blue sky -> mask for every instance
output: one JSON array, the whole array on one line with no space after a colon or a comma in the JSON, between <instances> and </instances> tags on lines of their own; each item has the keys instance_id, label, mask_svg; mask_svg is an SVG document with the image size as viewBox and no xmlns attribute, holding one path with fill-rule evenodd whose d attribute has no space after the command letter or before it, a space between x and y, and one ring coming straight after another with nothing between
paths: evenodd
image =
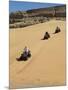
<instances>
[{"instance_id":1,"label":"blue sky","mask_svg":"<svg viewBox=\"0 0 68 90\"><path fill-rule=\"evenodd\" d=\"M20 10L21 11L26 11L27 10L40 8L49 7L53 6L62 5L62 4L49 3L43 3L31 2L18 1L9 1L9 12L12 12Z\"/></svg>"}]
</instances>

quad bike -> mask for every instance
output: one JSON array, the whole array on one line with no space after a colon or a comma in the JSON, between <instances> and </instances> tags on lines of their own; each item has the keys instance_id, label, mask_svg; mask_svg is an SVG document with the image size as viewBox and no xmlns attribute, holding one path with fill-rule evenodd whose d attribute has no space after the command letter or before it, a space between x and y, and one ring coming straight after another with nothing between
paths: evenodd
<instances>
[{"instance_id":1,"label":"quad bike","mask_svg":"<svg viewBox=\"0 0 68 90\"><path fill-rule=\"evenodd\" d=\"M31 52L29 50L27 54L27 52L25 52L22 54L21 55L19 58L15 58L19 61L24 61L28 60L29 57L31 57Z\"/></svg>"},{"instance_id":2,"label":"quad bike","mask_svg":"<svg viewBox=\"0 0 68 90\"><path fill-rule=\"evenodd\" d=\"M46 32L43 39L41 40L44 40L50 38L50 36L48 32Z\"/></svg>"},{"instance_id":3,"label":"quad bike","mask_svg":"<svg viewBox=\"0 0 68 90\"><path fill-rule=\"evenodd\" d=\"M60 28L58 27L57 27L54 33L55 34L61 32Z\"/></svg>"}]
</instances>

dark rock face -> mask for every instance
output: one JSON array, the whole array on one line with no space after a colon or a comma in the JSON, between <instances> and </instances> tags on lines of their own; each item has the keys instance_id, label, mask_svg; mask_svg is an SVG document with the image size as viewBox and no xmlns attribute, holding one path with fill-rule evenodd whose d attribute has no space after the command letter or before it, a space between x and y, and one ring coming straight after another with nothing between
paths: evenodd
<instances>
[{"instance_id":1,"label":"dark rock face","mask_svg":"<svg viewBox=\"0 0 68 90\"><path fill-rule=\"evenodd\" d=\"M28 10L27 13L29 16L39 16L52 17L65 17L66 15L66 5L60 5L62 6L58 6L46 8L42 8L38 9Z\"/></svg>"}]
</instances>

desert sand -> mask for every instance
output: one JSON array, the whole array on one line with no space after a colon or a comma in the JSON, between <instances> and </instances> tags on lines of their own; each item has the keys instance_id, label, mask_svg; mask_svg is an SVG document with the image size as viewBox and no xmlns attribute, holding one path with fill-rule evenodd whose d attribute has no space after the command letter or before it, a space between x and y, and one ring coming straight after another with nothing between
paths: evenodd
<instances>
[{"instance_id":1,"label":"desert sand","mask_svg":"<svg viewBox=\"0 0 68 90\"><path fill-rule=\"evenodd\" d=\"M50 20L50 21L43 23L30 26L24 28L10 29L10 88L20 88L27 87L48 86L65 85L65 64L66 66L65 59L65 37L66 27L66 23L65 21L55 20ZM29 46L27 47L31 50L32 56L32 57L28 59L28 60L24 62L25 61L17 61L16 58L20 56L23 51L23 49L25 46ZM40 40L43 38L44 34L47 30L50 34L50 38L47 40ZM56 34L52 34L55 32L55 28L58 26L59 26L61 30L61 32Z\"/></svg>"}]
</instances>

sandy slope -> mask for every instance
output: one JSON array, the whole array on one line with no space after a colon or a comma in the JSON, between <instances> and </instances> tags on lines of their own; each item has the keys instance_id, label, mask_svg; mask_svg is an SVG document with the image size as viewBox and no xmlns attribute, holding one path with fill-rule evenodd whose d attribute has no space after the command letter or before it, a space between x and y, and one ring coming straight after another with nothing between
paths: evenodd
<instances>
[{"instance_id":1,"label":"sandy slope","mask_svg":"<svg viewBox=\"0 0 68 90\"><path fill-rule=\"evenodd\" d=\"M31 87L32 85L35 86L42 86L65 85L65 29L66 31L65 26L66 25L65 21L61 21L51 20L51 21L40 24L35 25L23 28L16 29L10 30L10 87L13 88L14 88ZM32 57L27 61L26 62L20 61L19 62L15 59L18 57L19 57L22 52L24 47L25 47L26 44L30 49L32 53ZM40 40L42 39L45 32L46 31L48 31L50 33L51 37L49 40L44 40L46 41ZM57 35L51 34L54 32L57 25L61 28L62 31L60 33L56 34Z\"/></svg>"}]
</instances>

